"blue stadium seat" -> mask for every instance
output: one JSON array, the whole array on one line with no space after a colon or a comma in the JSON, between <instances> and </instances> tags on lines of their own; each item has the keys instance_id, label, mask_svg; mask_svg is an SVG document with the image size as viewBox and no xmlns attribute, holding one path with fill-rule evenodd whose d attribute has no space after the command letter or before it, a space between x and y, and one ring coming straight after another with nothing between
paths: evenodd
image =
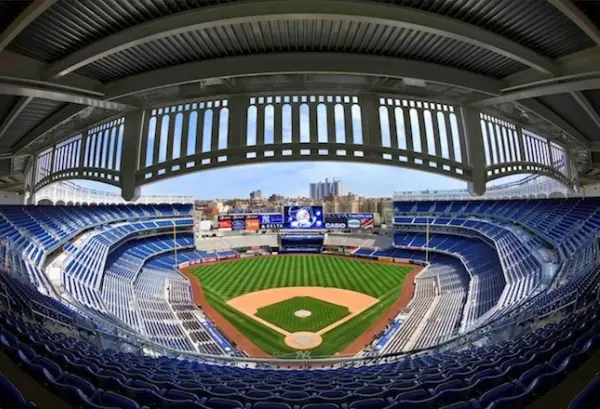
<instances>
[{"instance_id":1,"label":"blue stadium seat","mask_svg":"<svg viewBox=\"0 0 600 409\"><path fill-rule=\"evenodd\" d=\"M594 409L598 408L599 401L598 398L600 395L600 374L599 374L569 403L568 409Z\"/></svg>"},{"instance_id":2,"label":"blue stadium seat","mask_svg":"<svg viewBox=\"0 0 600 409\"><path fill-rule=\"evenodd\" d=\"M350 404L349 409L382 409L387 406L386 402L380 398L371 398L365 399L355 401Z\"/></svg>"},{"instance_id":3,"label":"blue stadium seat","mask_svg":"<svg viewBox=\"0 0 600 409\"><path fill-rule=\"evenodd\" d=\"M27 402L23 396L17 388L6 378L0 373L0 401L3 406L7 408L24 409L30 409L35 407L30 403L32 402Z\"/></svg>"}]
</instances>

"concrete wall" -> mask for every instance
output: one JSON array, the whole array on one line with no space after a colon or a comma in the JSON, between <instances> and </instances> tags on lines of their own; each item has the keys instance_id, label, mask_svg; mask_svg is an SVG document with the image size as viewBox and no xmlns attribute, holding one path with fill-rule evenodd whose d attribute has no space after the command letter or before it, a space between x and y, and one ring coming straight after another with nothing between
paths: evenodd
<instances>
[{"instance_id":1,"label":"concrete wall","mask_svg":"<svg viewBox=\"0 0 600 409\"><path fill-rule=\"evenodd\" d=\"M22 194L17 194L17 193L0 190L0 204L24 204L24 200L25 196Z\"/></svg>"},{"instance_id":2,"label":"concrete wall","mask_svg":"<svg viewBox=\"0 0 600 409\"><path fill-rule=\"evenodd\" d=\"M600 183L592 185L585 185L583 188L583 195L587 197L589 197L600 196Z\"/></svg>"}]
</instances>

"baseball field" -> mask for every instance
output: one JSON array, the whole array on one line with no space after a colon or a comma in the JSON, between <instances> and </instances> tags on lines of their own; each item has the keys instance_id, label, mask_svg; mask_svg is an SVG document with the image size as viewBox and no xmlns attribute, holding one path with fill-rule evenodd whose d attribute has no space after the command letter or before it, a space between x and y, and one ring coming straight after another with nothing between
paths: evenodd
<instances>
[{"instance_id":1,"label":"baseball field","mask_svg":"<svg viewBox=\"0 0 600 409\"><path fill-rule=\"evenodd\" d=\"M309 351L311 356L331 356L344 351L348 346L365 337L365 332L373 327L378 320L385 325L393 306L397 306L407 276L414 277L414 266L369 261L351 258L317 255L276 256L250 258L195 266L187 270L187 277L195 276L201 287L202 300L211 305L202 307L222 331L244 349L244 342L240 338L240 334L268 356L288 356L302 350Z\"/></svg>"}]
</instances>

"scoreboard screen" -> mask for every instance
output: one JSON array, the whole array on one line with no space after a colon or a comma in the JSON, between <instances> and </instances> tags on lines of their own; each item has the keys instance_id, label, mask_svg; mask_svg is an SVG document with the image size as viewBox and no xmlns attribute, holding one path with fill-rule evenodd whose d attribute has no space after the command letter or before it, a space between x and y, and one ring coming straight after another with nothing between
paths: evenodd
<instances>
[{"instance_id":1,"label":"scoreboard screen","mask_svg":"<svg viewBox=\"0 0 600 409\"><path fill-rule=\"evenodd\" d=\"M322 206L286 206L284 209L284 229L324 229L324 218Z\"/></svg>"}]
</instances>

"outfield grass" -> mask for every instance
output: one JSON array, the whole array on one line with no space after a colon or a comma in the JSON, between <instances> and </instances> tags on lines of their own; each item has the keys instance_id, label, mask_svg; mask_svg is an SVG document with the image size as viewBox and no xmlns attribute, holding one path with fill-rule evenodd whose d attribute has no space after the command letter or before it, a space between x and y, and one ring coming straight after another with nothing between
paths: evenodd
<instances>
[{"instance_id":1,"label":"outfield grass","mask_svg":"<svg viewBox=\"0 0 600 409\"><path fill-rule=\"evenodd\" d=\"M252 319L228 305L227 301L240 295L270 288L304 286L319 286L346 289L360 292L378 298L379 302L358 316L323 335L323 343L311 351L312 356L330 356L344 349L366 330L386 311L392 306L399 296L406 276L412 270L411 266L383 263L368 262L357 259L322 256L307 256L299 255L249 258L237 261L200 265L192 273L199 278L209 303L240 331L266 353L277 356L296 352L284 344L282 335Z\"/></svg>"},{"instance_id":2,"label":"outfield grass","mask_svg":"<svg viewBox=\"0 0 600 409\"><path fill-rule=\"evenodd\" d=\"M310 297L294 297L287 300L258 309L255 315L291 333L295 332L304 331L316 332L340 320L350 314L348 308L320 300ZM312 312L310 316L302 318L295 315L297 310L304 310Z\"/></svg>"}]
</instances>

